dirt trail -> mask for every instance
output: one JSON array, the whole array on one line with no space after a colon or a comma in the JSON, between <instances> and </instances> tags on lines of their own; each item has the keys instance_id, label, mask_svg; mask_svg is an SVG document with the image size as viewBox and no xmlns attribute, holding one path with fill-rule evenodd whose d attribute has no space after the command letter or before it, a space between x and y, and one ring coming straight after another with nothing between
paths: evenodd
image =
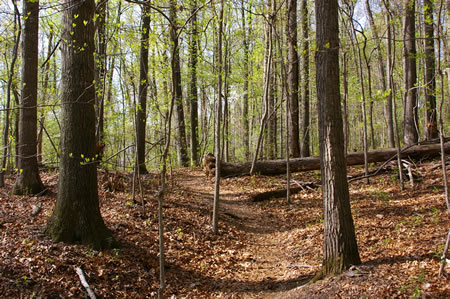
<instances>
[{"instance_id":1,"label":"dirt trail","mask_svg":"<svg viewBox=\"0 0 450 299\"><path fill-rule=\"evenodd\" d=\"M245 245L239 255L240 257L241 271L235 273L235 280L240 282L238 287L245 288L245 292L239 291L238 296L261 298L283 297L283 292L297 287L309 281L310 275L299 275L299 267L309 266L294 264L290 255L290 243L286 242L289 230L282 228L288 225L284 219L276 216L271 210L265 208L264 203L253 203L248 199L249 191L241 189L234 184L227 184L227 180L222 180L220 191L221 196L220 209L220 219L229 218L240 229ZM186 191L201 195L212 203L214 191L214 180L209 181L201 171L193 171L189 175L185 175L177 181ZM219 226L227 224L220 220Z\"/></svg>"}]
</instances>

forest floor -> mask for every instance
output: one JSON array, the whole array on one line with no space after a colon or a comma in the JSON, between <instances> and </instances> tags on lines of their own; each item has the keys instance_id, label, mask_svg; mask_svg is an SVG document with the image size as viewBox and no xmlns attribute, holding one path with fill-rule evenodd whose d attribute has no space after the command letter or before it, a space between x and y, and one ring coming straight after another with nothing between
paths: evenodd
<instances>
[{"instance_id":1,"label":"forest floor","mask_svg":"<svg viewBox=\"0 0 450 299\"><path fill-rule=\"evenodd\" d=\"M363 263L354 270L313 284L307 283L320 268L322 260L323 228L322 204L320 189L308 189L293 196L290 204L283 198L254 203L249 199L254 194L283 187L285 178L257 176L221 179L221 194L219 235L211 234L211 217L214 183L206 178L200 169L175 169L169 180L169 192L164 203L167 286L165 296L175 298L243 298L416 297L450 298L450 278L438 278L439 260L450 224L443 195L442 177L438 160L417 164L418 179L414 186L400 191L397 175L391 171L371 178L368 185L364 179L350 183L350 195L360 255ZM92 250L84 246L54 243L42 233L56 199L58 174L54 172L42 173L42 180L50 190L45 196L35 197L10 196L10 192L14 179L9 177L6 188L0 190L0 298L35 297L84 297L86 293L74 269L81 266L89 283L99 298L149 298L156 296L159 283L157 204L158 179L156 175L142 176L143 206L140 194L137 194L137 204L133 203L129 173L99 171L99 195L102 214L107 225L121 244L120 248L103 252ZM320 172L313 171L293 174L293 179L298 182L310 182L320 185ZM355 175L363 172L361 167L351 167L348 175ZM31 215L40 208L36 216Z\"/></svg>"}]
</instances>

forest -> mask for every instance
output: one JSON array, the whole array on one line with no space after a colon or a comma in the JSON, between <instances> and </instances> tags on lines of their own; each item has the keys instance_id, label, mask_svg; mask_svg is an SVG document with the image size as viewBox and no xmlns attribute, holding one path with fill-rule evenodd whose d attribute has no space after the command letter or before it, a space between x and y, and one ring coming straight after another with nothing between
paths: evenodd
<instances>
[{"instance_id":1,"label":"forest","mask_svg":"<svg viewBox=\"0 0 450 299\"><path fill-rule=\"evenodd\" d=\"M450 0L61 0L0 0L0 151L0 298L66 297L117 298L329 298L351 297L450 298L450 203L448 186L450 111Z\"/></svg>"}]
</instances>

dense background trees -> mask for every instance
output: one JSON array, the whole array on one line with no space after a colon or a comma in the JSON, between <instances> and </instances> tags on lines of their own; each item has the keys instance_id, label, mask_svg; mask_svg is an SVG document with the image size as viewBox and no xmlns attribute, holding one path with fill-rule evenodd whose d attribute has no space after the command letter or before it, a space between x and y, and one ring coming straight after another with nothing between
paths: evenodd
<instances>
[{"instance_id":1,"label":"dense background trees","mask_svg":"<svg viewBox=\"0 0 450 299\"><path fill-rule=\"evenodd\" d=\"M97 141L105 144L104 157L115 156L104 163L104 167L115 169L133 169L137 159L142 171L159 168L170 97L176 96L175 118L170 159L172 166L196 165L204 153L213 151L215 143L215 109L218 97L217 82L217 28L212 21L218 17L213 3L206 1L169 1L146 6L140 1L124 1L111 0L98 3L96 14L96 129ZM273 16L272 33L273 54L267 103L267 123L263 132L261 158L283 157L285 150L285 117L290 119L290 152L292 156L318 155L317 102L315 87L315 18L312 1L243 1L224 2L224 77L223 158L230 162L250 160L255 151L264 110L264 71L267 67L269 15ZM437 136L437 109L442 93L448 93L448 83L442 91L434 65L440 55L443 70L447 67L447 23L441 20L440 36L436 36L437 17L446 18L445 13L438 14L440 3L433 1L351 1L355 11L349 19L344 3L340 1L340 53L346 53L347 67L341 69L342 96L346 99L343 111L347 111L343 126L348 128L346 145L349 152L363 150L364 114L361 109L362 91L367 96L368 143L372 148L394 146L393 118L398 118L400 138L407 144ZM62 29L59 15L65 11L61 5L52 5L51 1L41 1L40 6L39 57L37 112L43 124L39 125L42 138L42 164L57 165L59 155L61 54L60 50ZM11 96L19 92L21 71L17 62L14 71L10 70L18 28L14 26L13 4L3 0L1 18L2 36L0 43L4 51L0 64L2 80L2 107L7 108L8 76L12 75ZM18 128L14 124L19 114L12 96L8 118L13 125L6 127L5 112L2 118L2 127L7 128L10 153L5 162L5 169L19 168L15 161ZM388 40L392 47L392 83L388 76ZM281 107L289 96L291 109L288 116ZM444 126L448 129L448 105L444 105ZM358 47L362 58L361 71L356 60ZM436 43L442 43L442 52L436 52ZM393 103L401 113L392 114ZM353 22L357 34L349 34ZM288 86L288 93L283 92L285 82ZM139 143L137 155L133 145ZM141 19L141 9L146 11ZM145 60L147 50L150 59ZM387 31L388 24L393 30Z\"/></svg>"},{"instance_id":2,"label":"dense background trees","mask_svg":"<svg viewBox=\"0 0 450 299\"><path fill-rule=\"evenodd\" d=\"M0 63L3 145L2 174L8 171L17 174L15 194L37 194L45 188L39 180L38 166L59 167L58 197L45 232L56 241L78 242L97 248L109 247L115 243L100 214L96 179L98 159L104 169L135 170L139 174L162 169L159 197L161 270L165 269L162 213L167 163L171 167L197 166L205 152L215 152L217 165L212 229L218 232L221 161L253 161L250 173L254 175L256 160L320 155L325 228L323 275L338 273L360 262L351 212L345 163L347 152L364 150L365 156L365 171L368 175L368 148L412 146L422 139L438 137L438 106L445 107L440 113L445 123L439 128L444 135L450 124L449 105L443 103L449 93L448 78L436 70L448 69L448 24L442 2L430 0L374 1L295 1L260 0L254 1L169 0L155 2L140 0L119 1L70 0L60 2L28 0L18 4L12 1L0 1L0 45L4 51Z\"/></svg>"}]
</instances>

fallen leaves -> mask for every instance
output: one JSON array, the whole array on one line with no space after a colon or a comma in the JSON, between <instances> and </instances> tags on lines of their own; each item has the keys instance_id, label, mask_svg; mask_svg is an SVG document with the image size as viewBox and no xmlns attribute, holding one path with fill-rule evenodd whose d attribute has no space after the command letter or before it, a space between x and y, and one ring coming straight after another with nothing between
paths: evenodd
<instances>
[{"instance_id":1,"label":"fallen leaves","mask_svg":"<svg viewBox=\"0 0 450 299\"><path fill-rule=\"evenodd\" d=\"M249 199L252 194L281 188L285 180L281 177L243 177L221 180L221 211L219 235L211 234L211 211L213 184L208 182L201 170L189 169L176 170L169 183L169 192L164 204L167 272L167 297L227 298L232 297L270 297L293 298L313 296L328 297L409 297L413 296L446 297L450 291L447 279L437 279L439 259L450 223L440 189L428 187L440 184L440 171L431 163L420 165L423 180L412 189L400 191L395 177L387 173L371 179L371 185L366 185L360 181L350 184L351 200L360 253L363 263L342 276L301 287L321 268L323 226L321 190L305 190L295 196L289 205L283 198L253 204ZM132 203L128 184L110 189L99 188L102 214L108 226L122 244L121 248L104 252L94 251L79 245L55 244L42 233L56 198L56 173L43 173L42 178L51 191L45 196L34 198L6 195L13 182L10 178L0 200L0 294L4 297L84 297L86 292L73 268L81 267L90 286L99 297L124 297L141 298L156 297L159 282L157 204L154 195L159 186L154 175L143 176L144 199L145 205ZM103 187L102 176L109 182L118 176L125 183L129 177L127 173L100 174L99 186ZM318 180L315 172L293 175L296 181Z\"/></svg>"}]
</instances>

